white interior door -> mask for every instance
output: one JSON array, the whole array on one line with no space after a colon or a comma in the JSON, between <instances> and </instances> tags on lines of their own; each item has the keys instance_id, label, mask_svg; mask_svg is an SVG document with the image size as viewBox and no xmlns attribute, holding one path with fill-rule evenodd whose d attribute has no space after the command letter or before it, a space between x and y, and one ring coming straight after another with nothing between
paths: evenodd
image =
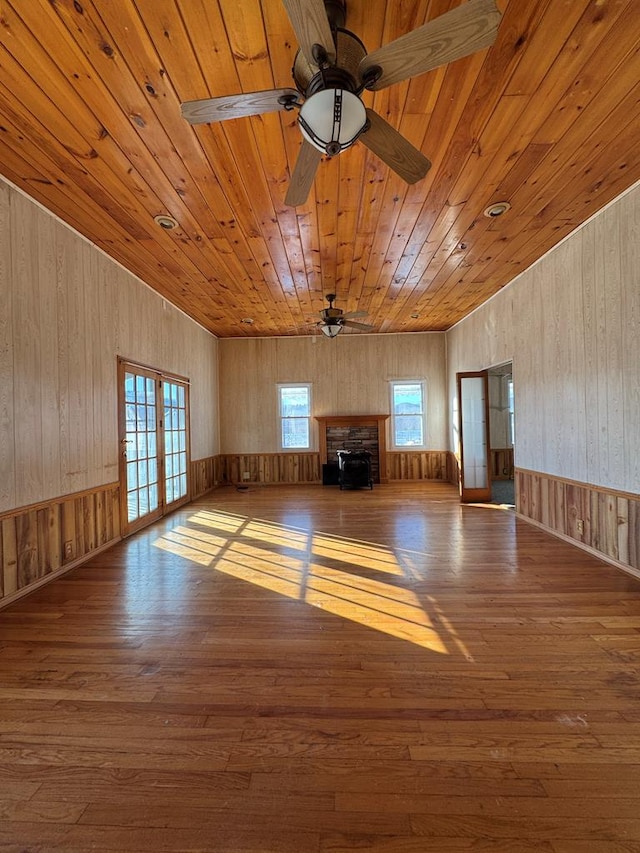
<instances>
[{"instance_id":1,"label":"white interior door","mask_svg":"<svg viewBox=\"0 0 640 853\"><path fill-rule=\"evenodd\" d=\"M489 421L489 392L487 371L457 373L459 416L460 493L462 502L491 501Z\"/></svg>"}]
</instances>

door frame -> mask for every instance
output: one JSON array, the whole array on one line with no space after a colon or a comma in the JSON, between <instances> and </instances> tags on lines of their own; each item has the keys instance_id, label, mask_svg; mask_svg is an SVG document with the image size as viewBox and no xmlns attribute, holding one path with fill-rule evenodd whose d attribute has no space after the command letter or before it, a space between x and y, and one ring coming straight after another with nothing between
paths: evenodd
<instances>
[{"instance_id":1,"label":"door frame","mask_svg":"<svg viewBox=\"0 0 640 853\"><path fill-rule=\"evenodd\" d=\"M120 505L120 524L122 536L127 537L166 515L189 501L191 492L190 461L190 383L188 378L154 368L118 355L117 362L118 448L118 458ZM129 523L128 516L126 454L126 422L125 375L128 371L154 380L156 392L156 454L158 469L158 508ZM163 381L180 383L185 387L186 405L186 495L169 504L166 503L165 474L165 442Z\"/></svg>"}]
</instances>

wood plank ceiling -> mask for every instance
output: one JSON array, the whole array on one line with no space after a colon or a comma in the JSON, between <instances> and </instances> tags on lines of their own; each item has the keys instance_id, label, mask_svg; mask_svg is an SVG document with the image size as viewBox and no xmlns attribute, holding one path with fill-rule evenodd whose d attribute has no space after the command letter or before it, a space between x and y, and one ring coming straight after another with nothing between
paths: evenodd
<instances>
[{"instance_id":1,"label":"wood plank ceiling","mask_svg":"<svg viewBox=\"0 0 640 853\"><path fill-rule=\"evenodd\" d=\"M408 187L360 142L334 159L323 158L307 203L287 208L284 199L301 140L294 111L191 127L180 115L180 101L292 86L291 69L297 47L291 24L278 0L0 0L0 172L216 335L223 337L309 334L329 291L337 293L339 308L364 311L375 332L444 330L473 310L614 197L640 179L640 3L636 0L497 0L504 17L492 48L362 98L428 156L433 165L424 180ZM347 25L371 51L460 4L458 0L347 0ZM498 220L485 217L482 211L497 201L508 201L512 208ZM161 213L177 219L179 229L164 232L153 221Z\"/></svg>"}]
</instances>

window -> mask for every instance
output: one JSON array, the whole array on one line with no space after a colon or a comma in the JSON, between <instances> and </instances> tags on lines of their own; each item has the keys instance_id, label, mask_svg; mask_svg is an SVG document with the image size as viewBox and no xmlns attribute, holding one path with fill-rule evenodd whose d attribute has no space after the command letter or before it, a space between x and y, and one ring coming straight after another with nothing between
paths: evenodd
<instances>
[{"instance_id":1,"label":"window","mask_svg":"<svg viewBox=\"0 0 640 853\"><path fill-rule=\"evenodd\" d=\"M426 441L425 386L423 381L408 381L391 381L392 443L394 447L401 448L407 447L424 448Z\"/></svg>"},{"instance_id":2,"label":"window","mask_svg":"<svg viewBox=\"0 0 640 853\"><path fill-rule=\"evenodd\" d=\"M278 391L280 426L280 443L282 449L310 449L311 385L306 383L278 385Z\"/></svg>"},{"instance_id":3,"label":"window","mask_svg":"<svg viewBox=\"0 0 640 853\"><path fill-rule=\"evenodd\" d=\"M515 442L515 424L514 422L515 418L514 395L513 377L510 374L505 377L507 392L507 402L509 422L509 446L513 447Z\"/></svg>"}]
</instances>

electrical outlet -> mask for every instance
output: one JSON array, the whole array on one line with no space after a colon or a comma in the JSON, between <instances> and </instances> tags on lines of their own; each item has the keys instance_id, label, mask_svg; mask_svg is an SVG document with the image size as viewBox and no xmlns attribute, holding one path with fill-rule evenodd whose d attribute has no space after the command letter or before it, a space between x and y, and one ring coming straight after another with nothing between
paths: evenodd
<instances>
[{"instance_id":1,"label":"electrical outlet","mask_svg":"<svg viewBox=\"0 0 640 853\"><path fill-rule=\"evenodd\" d=\"M250 472L246 471L245 470L242 474L242 477L243 481L247 481L250 480Z\"/></svg>"},{"instance_id":2,"label":"electrical outlet","mask_svg":"<svg viewBox=\"0 0 640 853\"><path fill-rule=\"evenodd\" d=\"M584 522L582 519L578 519L576 523L577 532L580 534L584 534Z\"/></svg>"},{"instance_id":3,"label":"electrical outlet","mask_svg":"<svg viewBox=\"0 0 640 853\"><path fill-rule=\"evenodd\" d=\"M64 555L65 559L69 559L73 557L73 546L72 541L66 541L64 544Z\"/></svg>"}]
</instances>

